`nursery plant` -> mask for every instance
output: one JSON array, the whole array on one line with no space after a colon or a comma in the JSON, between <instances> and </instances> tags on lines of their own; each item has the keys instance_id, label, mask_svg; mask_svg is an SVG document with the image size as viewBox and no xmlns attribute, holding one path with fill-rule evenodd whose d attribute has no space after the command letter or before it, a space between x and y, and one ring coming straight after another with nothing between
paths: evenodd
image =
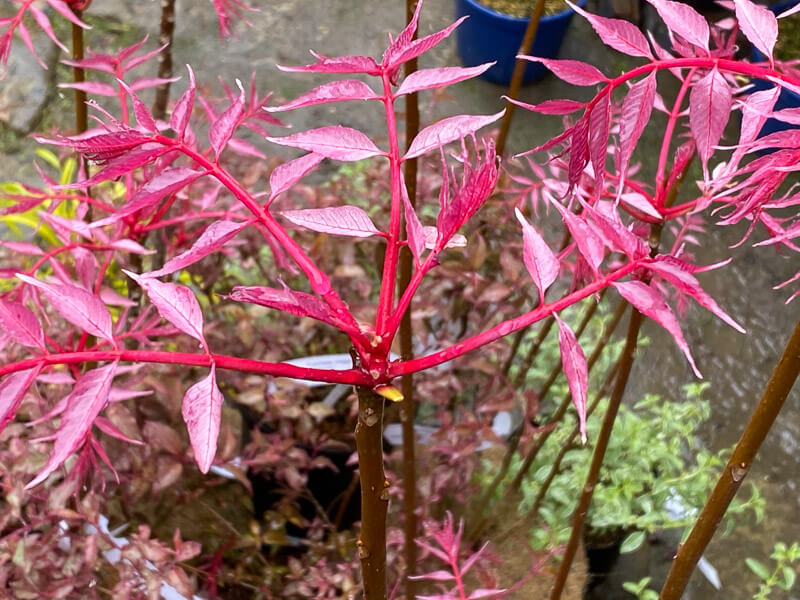
<instances>
[{"instance_id":1,"label":"nursery plant","mask_svg":"<svg viewBox=\"0 0 800 600\"><path fill-rule=\"evenodd\" d=\"M537 201L512 207L501 216L522 231L518 254L529 275L515 316L501 314L453 337L435 330L428 351L414 359L390 354L402 322L416 295L437 282L449 250L471 245L469 223L495 192L501 165L492 140L477 135L503 115L457 115L432 123L403 143L396 104L412 93L447 86L481 74L490 66L425 68L402 76L402 68L447 38L460 23L418 38L421 1L405 29L390 38L382 57L313 55L310 64L279 66L290 73L328 75L333 79L282 105L258 93L256 83L224 85L225 99L219 106L202 94L192 69L187 69L188 85L165 119L155 118L138 93L164 80L131 80L127 72L157 55L140 44L71 61L71 66L110 75L110 80L73 84L93 96L112 98L120 106L89 102L97 124L83 133L37 136L43 146L77 153L89 168L58 182L42 168L43 187L22 186L2 216L33 215L40 220L25 239L7 238L0 315L3 361L0 371L0 425L7 426L19 411L51 428L49 456L15 494L38 494L41 486L75 493L101 459L113 471L100 437L129 438L104 415L118 401L140 395L140 365L168 364L206 369L206 374L184 392L181 408L197 466L206 474L216 459L224 395L220 383L226 372L352 385L357 395L356 443L361 493L361 528L354 550L360 560L364 598L387 598L387 506L391 498L382 449L384 402L405 402L396 378L437 368L548 318L556 325L563 369L583 440L586 436L588 362L574 331L558 314L611 287L634 307L615 381L553 597L560 595L630 370L642 315L651 318L669 331L696 374L700 374L667 297L691 298L737 329L741 329L703 289L695 275L712 267L696 265L685 243L699 232L697 215L713 208L722 225L749 221L748 238L760 223L768 233L764 243L796 251L797 221L782 212L796 205L796 192L782 187L800 160L796 131L757 137L767 116L797 123L796 111L771 111L781 87L800 90L800 80L771 57L778 33L775 15L747 0L733 2L735 17L713 26L687 5L667 0L651 0L670 32L670 50L626 22L598 17L575 6L607 45L642 62L614 78L580 61L533 58L570 84L597 88L590 102L551 99L528 109L548 115L575 115L557 137L525 154L542 153L561 146L546 170L535 164ZM325 324L352 356L352 367L325 369L221 353L203 316L218 302L252 304ZM371 214L356 205L293 206L292 188L326 161L351 162L369 159L385 165L388 199ZM341 236L379 247L378 290L365 299L344 296L309 235ZM247 235L257 235L272 259L258 284L201 289L187 272L195 263L210 264L216 253L232 252ZM324 124L304 132L278 136L282 123L274 115L326 103L347 101L371 104L383 114L386 127L382 142L348 126ZM465 590L464 575L476 559L458 563L460 536L450 518L424 549L447 563L452 571L428 573L427 579L454 585L437 597L466 599L500 595L500 588ZM238 172L233 155L264 157L245 129L268 142L305 152L269 172L269 189ZM667 116L653 182L638 181L633 155L654 108ZM5 62L15 32L32 49L24 17L28 15L59 45L46 13L30 0L22 0L15 15L1 20L0 57ZM412 199L403 166L429 154L439 161L437 193ZM546 208L562 220L567 234L559 250L531 220ZM743 113L739 135L723 162L715 155L733 110ZM703 167L699 190L679 202L678 189L695 155ZM778 407L796 377L796 362L789 358L777 392L765 394L765 403ZM761 65L734 57L739 32L769 58ZM80 28L83 22L71 11L86 4L47 0L46 5ZM767 79L777 87L746 96L739 83L739 77ZM679 78L678 95L668 100L657 93L657 76ZM733 476L735 493L760 442L756 438ZM413 272L399 291L401 254L409 254ZM233 0L214 3L222 19L245 6ZM177 536L173 556L192 555ZM150 532L140 529L136 542L146 543ZM765 436L769 422L756 419ZM162 248L152 255L153 237Z\"/></svg>"}]
</instances>

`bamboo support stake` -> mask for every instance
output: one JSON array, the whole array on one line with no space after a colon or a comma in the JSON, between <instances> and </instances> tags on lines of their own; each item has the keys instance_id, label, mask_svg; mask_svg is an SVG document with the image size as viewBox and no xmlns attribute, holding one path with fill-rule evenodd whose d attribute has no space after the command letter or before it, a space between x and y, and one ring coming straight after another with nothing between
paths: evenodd
<instances>
[{"instance_id":1,"label":"bamboo support stake","mask_svg":"<svg viewBox=\"0 0 800 600\"><path fill-rule=\"evenodd\" d=\"M533 44L544 9L545 0L537 0L532 10L531 17L524 34L518 54L529 54ZM507 100L505 113L502 120L496 143L496 151L498 156L502 156L512 119L515 105ZM509 89L507 96L512 99L516 99L519 93L527 61L517 58L515 64Z\"/></svg>"},{"instance_id":2,"label":"bamboo support stake","mask_svg":"<svg viewBox=\"0 0 800 600\"><path fill-rule=\"evenodd\" d=\"M541 505L549 487L556 476L560 471L561 464L568 451L572 447L580 432L578 423L576 424L558 454L552 465L547 477L543 483L537 495L533 505L529 513L533 518L537 518ZM587 411L587 419L593 414L603 397L605 397L619 369L619 361L616 361L614 365L610 368L601 387Z\"/></svg>"},{"instance_id":3,"label":"bamboo support stake","mask_svg":"<svg viewBox=\"0 0 800 600\"><path fill-rule=\"evenodd\" d=\"M367 387L359 386L357 390L358 402L358 418L355 432L361 487L361 531L357 541L358 553L362 568L362 576L365 600L386 600L386 523L389 495L389 483L385 476L382 450L384 399Z\"/></svg>"},{"instance_id":4,"label":"bamboo support stake","mask_svg":"<svg viewBox=\"0 0 800 600\"><path fill-rule=\"evenodd\" d=\"M158 56L158 77L167 80L173 76L173 63L172 48L175 24L175 0L161 0L161 14L160 29L158 41L164 48ZM153 116L157 119L163 120L166 116L170 89L170 82L166 81L157 86L152 109Z\"/></svg>"},{"instance_id":5,"label":"bamboo support stake","mask_svg":"<svg viewBox=\"0 0 800 600\"><path fill-rule=\"evenodd\" d=\"M620 360L620 365L615 384L596 444L586 482L574 515L572 531L550 596L550 600L559 600L565 584L577 549L600 470L607 449L613 426L627 383L630 373L638 340L639 330L643 321L643 315L634 309L631 314L626 341Z\"/></svg>"},{"instance_id":6,"label":"bamboo support stake","mask_svg":"<svg viewBox=\"0 0 800 600\"><path fill-rule=\"evenodd\" d=\"M87 96L85 91L76 87L74 91L75 106L76 128L77 134L81 134L87 131L88 127L88 117ZM79 26L73 23L72 26L72 61L81 61L84 57L84 46L83 29ZM85 82L85 72L83 68L77 66L73 68L73 80L76 84ZM75 17L80 20L82 17L82 11L74 10Z\"/></svg>"},{"instance_id":7,"label":"bamboo support stake","mask_svg":"<svg viewBox=\"0 0 800 600\"><path fill-rule=\"evenodd\" d=\"M404 398L400 410L403 439L403 468L405 555L406 569L404 577L405 594L408 599L416 598L416 581L411 578L416 572L417 548L415 541L417 532L416 497L415 433L414 426L416 407L412 374L406 374L401 377L401 387ZM406 128L406 147L408 148L419 131L419 118L418 93L405 96ZM413 359L411 308L410 304L400 323L399 332L400 351L403 360ZM408 286L412 276L412 256L407 246L400 255L398 291L399 298ZM404 175L408 196L412 207L416 207L417 158L406 160L404 167ZM410 22L416 8L416 0L406 0L406 22ZM404 73L406 77L417 70L417 58L404 64Z\"/></svg>"},{"instance_id":8,"label":"bamboo support stake","mask_svg":"<svg viewBox=\"0 0 800 600\"><path fill-rule=\"evenodd\" d=\"M755 456L775 421L800 372L800 320L793 332L756 408L750 418L725 468L686 541L680 546L660 594L660 600L679 600L697 564L749 470Z\"/></svg>"}]
</instances>

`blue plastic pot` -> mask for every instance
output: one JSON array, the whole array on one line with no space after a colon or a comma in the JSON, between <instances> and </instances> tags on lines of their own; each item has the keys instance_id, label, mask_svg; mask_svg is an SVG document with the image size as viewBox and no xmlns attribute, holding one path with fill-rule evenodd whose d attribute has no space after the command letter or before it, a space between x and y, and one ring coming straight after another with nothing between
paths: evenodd
<instances>
[{"instance_id":1,"label":"blue plastic pot","mask_svg":"<svg viewBox=\"0 0 800 600\"><path fill-rule=\"evenodd\" d=\"M775 111L790 108L800 108L800 94L785 88L783 88L773 109ZM776 119L767 119L758 135L759 138L783 130L796 128L797 126L780 121ZM799 0L787 0L768 8L776 14L779 14L797 4ZM754 79L752 82L752 92L774 88L774 84L762 79ZM752 59L757 62L763 62L767 60L765 56L755 48L752 49Z\"/></svg>"},{"instance_id":2,"label":"blue plastic pot","mask_svg":"<svg viewBox=\"0 0 800 600\"><path fill-rule=\"evenodd\" d=\"M456 0L456 17L469 16L457 29L457 45L460 56L465 66L474 66L488 62L497 61L495 65L482 74L483 78L493 82L507 85L511 79L515 62L529 19L512 17L497 12L473 0ZM569 25L575 13L570 8L560 13L542 17L530 55L554 59L557 55ZM547 71L540 63L528 63L522 81L527 83L542 78ZM585 6L587 0L578 0L577 5L581 7Z\"/></svg>"}]
</instances>

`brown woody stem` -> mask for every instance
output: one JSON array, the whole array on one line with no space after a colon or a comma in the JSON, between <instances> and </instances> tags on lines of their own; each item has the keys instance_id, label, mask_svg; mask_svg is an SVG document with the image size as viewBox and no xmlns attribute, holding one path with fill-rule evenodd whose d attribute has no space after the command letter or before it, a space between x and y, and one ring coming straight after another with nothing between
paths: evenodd
<instances>
[{"instance_id":1,"label":"brown woody stem","mask_svg":"<svg viewBox=\"0 0 800 600\"><path fill-rule=\"evenodd\" d=\"M412 374L404 374L401 379L401 386L404 399L400 411L403 439L403 465L405 556L406 568L404 581L406 598L412 599L416 597L416 581L410 578L416 573L417 548L415 540L417 533L416 497L415 442L414 424L416 409ZM406 96L405 104L406 116L406 146L408 147L419 131L419 117L418 94L414 93ZM409 305L400 322L399 331L400 352L403 360L413 359L411 309ZM407 247L401 252L399 267L398 298L402 296L412 277L412 255ZM416 207L417 158L406 160L404 167L404 175L408 196L412 207ZM406 0L406 23L412 19L417 4L417 0ZM417 70L417 58L404 64L404 73L406 77Z\"/></svg>"},{"instance_id":2,"label":"brown woody stem","mask_svg":"<svg viewBox=\"0 0 800 600\"><path fill-rule=\"evenodd\" d=\"M80 134L88 130L88 117L87 96L85 91L77 88L74 91L76 127L76 132ZM79 61L84 59L84 48L83 29L76 24L72 24L72 61ZM85 81L85 70L81 67L73 67L73 79L75 83L81 83ZM81 11L75 10L74 13L79 20L82 16Z\"/></svg>"},{"instance_id":3,"label":"brown woody stem","mask_svg":"<svg viewBox=\"0 0 800 600\"><path fill-rule=\"evenodd\" d=\"M800 320L793 332L756 408L750 418L727 464L686 541L680 546L660 594L660 600L679 600L697 564L749 470L758 450L769 432L800 372Z\"/></svg>"},{"instance_id":4,"label":"brown woody stem","mask_svg":"<svg viewBox=\"0 0 800 600\"><path fill-rule=\"evenodd\" d=\"M552 591L550 600L559 600L562 592L576 552L596 484L622 397L624 393L633 363L634 354L638 341L638 333L644 318L640 311L633 309L631 315L626 342L619 360L619 368L615 380L615 384L596 444L589 472L574 517L572 531ZM672 185L667 191L663 208L668 208L673 205L687 172L694 160L694 154L676 177ZM659 249L664 223L651 225L649 240L650 256L655 258ZM649 278L643 278L644 283L649 283ZM675 103L680 106L680 100Z\"/></svg>"},{"instance_id":5,"label":"brown woody stem","mask_svg":"<svg viewBox=\"0 0 800 600\"><path fill-rule=\"evenodd\" d=\"M638 340L639 330L643 320L642 314L634 310L631 314L626 340L620 360L620 365L615 384L596 444L587 478L577 507L574 514L572 531L551 593L550 600L556 600L560 598L576 552L583 529L595 486L597 481L616 417L627 383L630 373Z\"/></svg>"},{"instance_id":6,"label":"brown woody stem","mask_svg":"<svg viewBox=\"0 0 800 600\"><path fill-rule=\"evenodd\" d=\"M532 10L530 19L525 31L518 54L529 54L538 30L539 22L544 11L545 0L537 0ZM506 110L501 123L496 143L496 151L498 156L502 156L512 119L515 106L512 102L507 101ZM517 58L515 65L507 97L514 99L518 97L527 61Z\"/></svg>"},{"instance_id":7,"label":"brown woody stem","mask_svg":"<svg viewBox=\"0 0 800 600\"><path fill-rule=\"evenodd\" d=\"M554 460L550 470L538 493L533 505L529 513L533 518L536 518L544 498L555 477L560 471L561 464L568 451L572 448L579 433L579 425L576 424ZM592 403L587 409L587 419L593 414L599 404L600 400L605 397L618 371L620 363L618 359L609 370L601 387L598 391Z\"/></svg>"},{"instance_id":8,"label":"brown woody stem","mask_svg":"<svg viewBox=\"0 0 800 600\"><path fill-rule=\"evenodd\" d=\"M362 577L365 600L387 600L386 581L386 523L389 493L389 483L385 476L382 446L384 399L372 391L370 387L360 386L356 388L358 399L358 418L355 432L361 487L361 531L357 542L358 553L362 568Z\"/></svg>"},{"instance_id":9,"label":"brown woody stem","mask_svg":"<svg viewBox=\"0 0 800 600\"><path fill-rule=\"evenodd\" d=\"M175 24L175 0L161 0L161 16L159 38L159 45L166 47L158 56L158 78L167 79L171 78L173 73L173 65L172 48ZM155 97L152 107L153 117L162 120L166 117L169 98L170 82L167 81L158 85L155 92Z\"/></svg>"}]
</instances>

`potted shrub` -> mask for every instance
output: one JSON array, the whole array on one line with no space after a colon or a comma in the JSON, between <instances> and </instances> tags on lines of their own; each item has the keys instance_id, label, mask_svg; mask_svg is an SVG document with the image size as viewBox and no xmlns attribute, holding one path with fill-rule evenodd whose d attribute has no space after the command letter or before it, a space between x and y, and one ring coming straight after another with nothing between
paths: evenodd
<instances>
[{"instance_id":1,"label":"potted shrub","mask_svg":"<svg viewBox=\"0 0 800 600\"><path fill-rule=\"evenodd\" d=\"M535 2L529 0L456 0L456 17L470 17L457 29L457 45L460 57L467 67L495 61L494 65L481 76L487 80L503 84L510 82L516 58ZM545 9L530 54L547 58L556 58L574 12L563 0L545 0ZM526 67L523 82L530 82L543 77L547 70L540 64L531 63ZM586 4L586 0L581 0L577 4L582 7Z\"/></svg>"}]
</instances>

